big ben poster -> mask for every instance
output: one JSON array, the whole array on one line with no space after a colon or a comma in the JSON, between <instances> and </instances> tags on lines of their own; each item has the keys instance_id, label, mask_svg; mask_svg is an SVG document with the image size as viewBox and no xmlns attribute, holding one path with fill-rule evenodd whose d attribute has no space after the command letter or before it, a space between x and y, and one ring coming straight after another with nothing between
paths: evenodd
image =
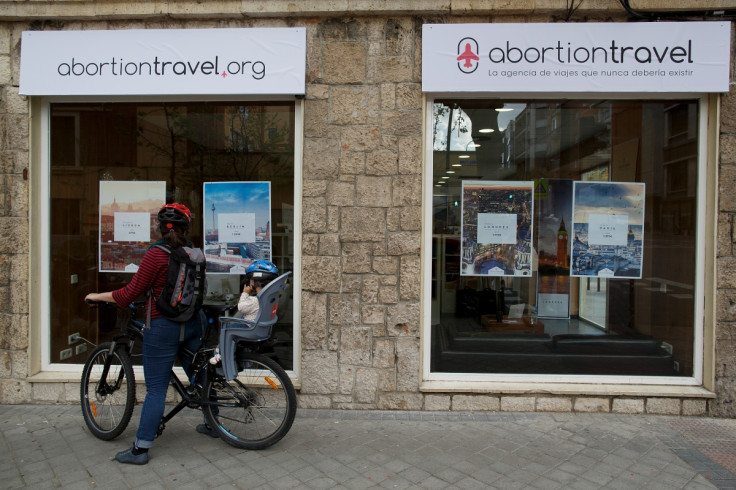
<instances>
[{"instance_id":1,"label":"big ben poster","mask_svg":"<svg viewBox=\"0 0 736 490\"><path fill-rule=\"evenodd\" d=\"M540 179L535 181L536 220L538 265L537 309L539 317L556 318L569 318L570 278L570 232L572 225L572 201L573 181L568 179Z\"/></svg>"}]
</instances>

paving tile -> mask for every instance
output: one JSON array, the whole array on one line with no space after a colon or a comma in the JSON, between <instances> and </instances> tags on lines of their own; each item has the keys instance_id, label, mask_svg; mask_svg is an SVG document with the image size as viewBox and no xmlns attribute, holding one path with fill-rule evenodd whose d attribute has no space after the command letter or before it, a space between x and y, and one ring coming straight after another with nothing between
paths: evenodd
<instances>
[{"instance_id":1,"label":"paving tile","mask_svg":"<svg viewBox=\"0 0 736 490\"><path fill-rule=\"evenodd\" d=\"M455 484L458 488L462 489L471 490L484 490L490 487L489 486L486 484L470 477L466 477L460 481ZM492 488L499 488L497 487L491 487Z\"/></svg>"},{"instance_id":2,"label":"paving tile","mask_svg":"<svg viewBox=\"0 0 736 490\"><path fill-rule=\"evenodd\" d=\"M351 490L362 490L374 487L376 483L367 478L362 476L359 476L343 483L344 487Z\"/></svg>"},{"instance_id":3,"label":"paving tile","mask_svg":"<svg viewBox=\"0 0 736 490\"><path fill-rule=\"evenodd\" d=\"M415 489L422 488L410 481L399 477L392 477L383 481L378 485L382 488L401 490L408 489ZM445 482L445 486L440 488L447 488L447 484Z\"/></svg>"},{"instance_id":4,"label":"paving tile","mask_svg":"<svg viewBox=\"0 0 736 490\"><path fill-rule=\"evenodd\" d=\"M736 422L720 419L618 414L559 414L499 412L419 412L300 410L291 432L277 445L261 452L236 449L217 439L204 438L194 430L202 414L184 411L167 424L167 429L151 451L151 462L144 467L127 467L110 460L113 455L134 440L137 414L128 429L113 443L96 440L87 430L77 406L9 406L0 408L0 452L7 454L0 462L4 488L22 487L119 488L344 488L361 490L367 488L500 488L576 489L599 488L695 488L736 488Z\"/></svg>"},{"instance_id":5,"label":"paving tile","mask_svg":"<svg viewBox=\"0 0 736 490\"><path fill-rule=\"evenodd\" d=\"M563 484L557 481L542 477L540 477L530 482L528 486L531 488L546 490L556 490L562 488L571 488L570 484Z\"/></svg>"},{"instance_id":6,"label":"paving tile","mask_svg":"<svg viewBox=\"0 0 736 490\"><path fill-rule=\"evenodd\" d=\"M598 472L594 470L590 470L581 475L581 478L587 482L598 485L599 487L603 487L615 478L611 475L606 473Z\"/></svg>"}]
</instances>

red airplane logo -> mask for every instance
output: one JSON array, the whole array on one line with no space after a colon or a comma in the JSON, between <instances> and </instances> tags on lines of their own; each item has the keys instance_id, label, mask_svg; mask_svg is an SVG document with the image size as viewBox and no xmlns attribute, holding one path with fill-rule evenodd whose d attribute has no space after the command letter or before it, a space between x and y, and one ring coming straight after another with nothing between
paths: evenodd
<instances>
[{"instance_id":1,"label":"red airplane logo","mask_svg":"<svg viewBox=\"0 0 736 490\"><path fill-rule=\"evenodd\" d=\"M457 57L457 61L464 61L463 67L470 68L473 66L471 61L478 61L479 57L473 53L470 43L467 43L464 52Z\"/></svg>"}]
</instances>

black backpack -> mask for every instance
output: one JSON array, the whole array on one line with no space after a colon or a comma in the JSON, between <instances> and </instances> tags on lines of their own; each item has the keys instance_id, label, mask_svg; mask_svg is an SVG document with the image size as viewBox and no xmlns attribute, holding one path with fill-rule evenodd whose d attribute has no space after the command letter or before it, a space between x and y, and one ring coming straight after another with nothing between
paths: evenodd
<instances>
[{"instance_id":1,"label":"black backpack","mask_svg":"<svg viewBox=\"0 0 736 490\"><path fill-rule=\"evenodd\" d=\"M201 308L206 292L206 260L201 250L197 248L183 247L172 249L162 245L155 245L170 254L165 285L160 296L156 300L157 310L166 317L174 321L181 322L189 321Z\"/></svg>"}]
</instances>

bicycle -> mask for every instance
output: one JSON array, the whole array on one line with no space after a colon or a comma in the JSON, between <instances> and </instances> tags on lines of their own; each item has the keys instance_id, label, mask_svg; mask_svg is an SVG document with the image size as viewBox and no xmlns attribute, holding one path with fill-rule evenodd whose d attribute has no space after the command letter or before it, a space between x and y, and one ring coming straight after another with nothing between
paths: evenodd
<instances>
[{"instance_id":1,"label":"bicycle","mask_svg":"<svg viewBox=\"0 0 736 490\"><path fill-rule=\"evenodd\" d=\"M235 447L252 450L264 449L281 440L291 428L296 412L296 396L294 386L284 369L266 354L272 326L276 320L276 308L279 294L285 287L289 272L273 280L258 295L261 311L255 323L228 317L222 317L218 343L223 362L211 363L217 347L204 345L214 326L207 321L202 346L194 353L183 348L180 354L192 360L187 375L190 380L203 380L201 384L192 382L186 387L172 369L171 384L182 400L163 415L156 436L161 436L167 422L185 408L202 409L206 421L224 441ZM128 305L130 315L120 334L115 335L111 341L98 345L89 355L82 372L80 395L83 417L92 434L102 440L113 440L125 430L131 418L136 400L135 377L131 357L135 344L143 339L145 323L135 318L135 313L144 302ZM92 305L110 305L114 303L100 303L88 302Z\"/></svg>"}]
</instances>

